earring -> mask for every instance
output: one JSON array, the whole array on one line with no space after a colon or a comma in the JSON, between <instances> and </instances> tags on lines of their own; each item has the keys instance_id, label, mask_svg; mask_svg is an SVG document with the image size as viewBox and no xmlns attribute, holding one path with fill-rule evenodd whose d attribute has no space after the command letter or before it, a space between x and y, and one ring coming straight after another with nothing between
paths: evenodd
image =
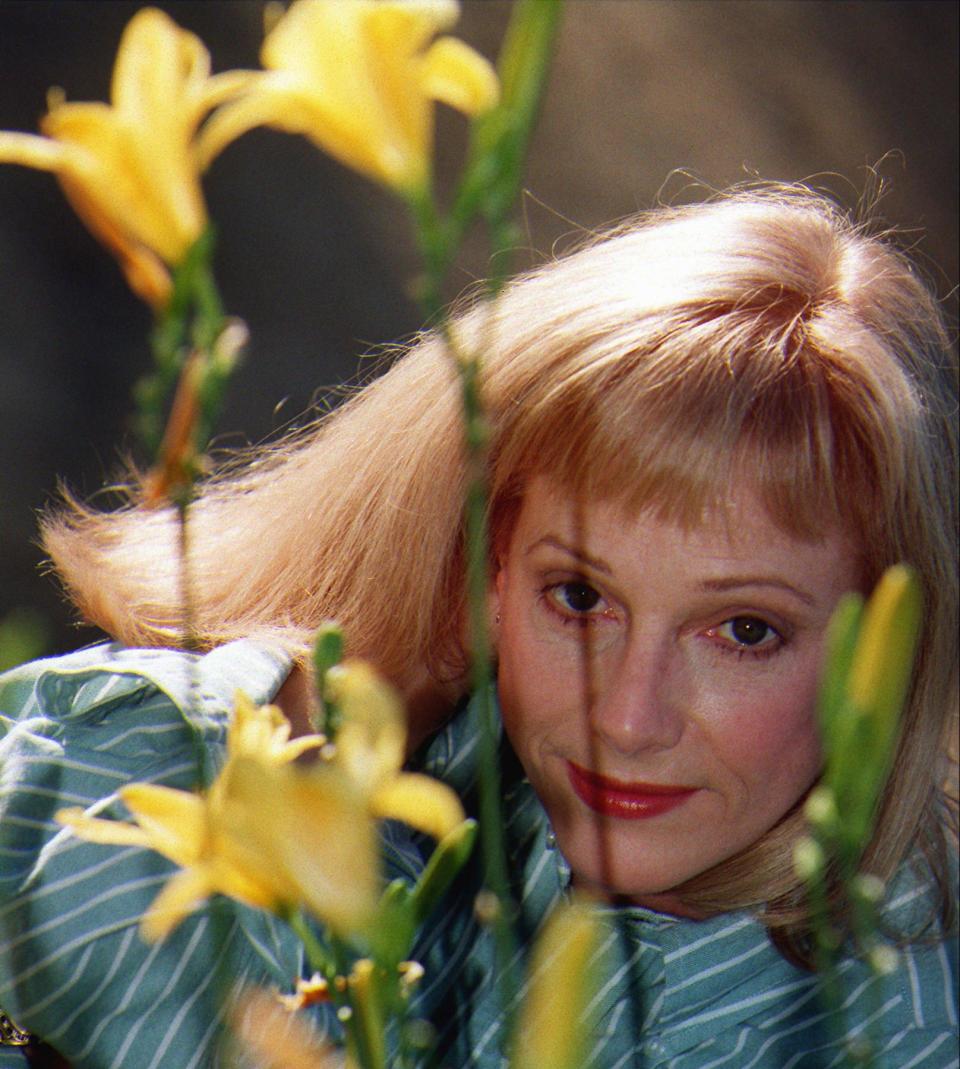
<instances>
[{"instance_id":1,"label":"earring","mask_svg":"<svg viewBox=\"0 0 960 1069\"><path fill-rule=\"evenodd\" d=\"M498 611L495 616L495 625L499 625L501 621L501 615Z\"/></svg>"}]
</instances>

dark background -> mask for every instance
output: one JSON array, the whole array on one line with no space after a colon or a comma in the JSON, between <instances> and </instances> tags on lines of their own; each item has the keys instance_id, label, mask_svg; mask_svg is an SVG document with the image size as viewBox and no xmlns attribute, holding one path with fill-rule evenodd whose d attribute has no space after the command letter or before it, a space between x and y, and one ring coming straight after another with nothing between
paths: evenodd
<instances>
[{"instance_id":1,"label":"dark background","mask_svg":"<svg viewBox=\"0 0 960 1069\"><path fill-rule=\"evenodd\" d=\"M754 178L811 179L850 206L871 205L871 215L896 227L953 313L957 264L957 5L951 2L846 0L568 0L551 81L527 172L518 267L532 263L569 237L663 200L675 202L696 196L696 182L715 189ZM324 396L319 390L365 371L363 354L409 333L420 324L409 290L417 265L406 219L392 197L325 158L304 140L259 130L227 149L204 182L211 215L220 229L218 274L228 310L248 321L253 340L221 420L221 444L256 441L287 425ZM58 478L88 497L115 476L122 453L134 447L128 429L130 387L147 368L149 313L126 289L118 269L71 214L52 176L0 164L0 620L15 608L31 607L46 621L48 649L69 649L92 636L74 628L52 580L39 574L34 515L55 493ZM34 131L52 84L75 100L105 99L121 29L139 4L133 2L0 0L0 128ZM255 66L261 37L262 3L185 0L158 4L204 39L217 70ZM498 0L466 0L457 33L493 59L509 8ZM462 148L463 121L440 112L440 177L449 176ZM465 252L451 295L486 273L484 246L475 239ZM887 194L874 204L879 175Z\"/></svg>"}]
</instances>

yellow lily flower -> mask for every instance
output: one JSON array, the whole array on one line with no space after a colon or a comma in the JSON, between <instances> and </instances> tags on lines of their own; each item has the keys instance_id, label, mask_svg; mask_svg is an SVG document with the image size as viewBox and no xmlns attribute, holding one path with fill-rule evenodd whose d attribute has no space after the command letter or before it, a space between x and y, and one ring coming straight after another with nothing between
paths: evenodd
<instances>
[{"instance_id":1,"label":"yellow lily flower","mask_svg":"<svg viewBox=\"0 0 960 1069\"><path fill-rule=\"evenodd\" d=\"M357 1069L351 1059L344 1063L343 1054L327 1043L319 1040L311 1027L281 1007L270 993L250 988L233 1007L232 1018L235 1034L243 1046L262 1069Z\"/></svg>"},{"instance_id":2,"label":"yellow lily flower","mask_svg":"<svg viewBox=\"0 0 960 1069\"><path fill-rule=\"evenodd\" d=\"M199 138L203 161L211 160L225 145L246 131L262 124L307 137L344 164L404 194L424 187L430 172L433 136L433 101L441 101L473 117L496 104L500 87L490 62L456 38L441 37L428 46L431 37L455 23L458 13L457 0L297 0L269 33L261 50L261 61L267 72L249 86L249 91L214 114Z\"/></svg>"},{"instance_id":3,"label":"yellow lily flower","mask_svg":"<svg viewBox=\"0 0 960 1069\"><path fill-rule=\"evenodd\" d=\"M588 1006L595 992L591 964L591 959L599 944L600 926L596 913L586 903L574 901L557 907L537 939L531 965L530 982L516 1033L516 1043L509 1069L576 1069L583 1064L583 1057L590 1026Z\"/></svg>"},{"instance_id":4,"label":"yellow lily flower","mask_svg":"<svg viewBox=\"0 0 960 1069\"><path fill-rule=\"evenodd\" d=\"M199 169L194 142L198 126L215 105L236 94L252 75L236 71L211 77L209 54L198 37L179 28L165 13L147 7L135 13L122 34L112 78L110 103L66 103L51 93L50 109L41 122L42 136L16 132L0 132L0 160L55 172L72 206L94 235L116 255L132 290L156 308L163 308L171 292L170 268L179 264L208 222L198 179Z\"/></svg>"},{"instance_id":5,"label":"yellow lily flower","mask_svg":"<svg viewBox=\"0 0 960 1069\"><path fill-rule=\"evenodd\" d=\"M342 722L337 734L333 764L365 799L370 815L383 819L398 819L440 840L466 819L459 798L451 788L426 775L402 772L406 735L404 712L399 696L365 661L347 660L329 671L326 677L327 693L341 711Z\"/></svg>"},{"instance_id":6,"label":"yellow lily flower","mask_svg":"<svg viewBox=\"0 0 960 1069\"><path fill-rule=\"evenodd\" d=\"M279 899L285 906L304 906L341 936L364 929L373 915L380 889L379 846L375 825L361 795L335 767L321 763L306 770L287 764L270 764L251 757L237 757L225 769L229 802L225 809L230 861L245 871L261 873L280 889Z\"/></svg>"},{"instance_id":7,"label":"yellow lily flower","mask_svg":"<svg viewBox=\"0 0 960 1069\"><path fill-rule=\"evenodd\" d=\"M162 937L213 893L222 893L259 908L280 911L303 904L338 932L361 929L374 909L379 882L375 828L364 799L341 772L325 764L306 771L290 766L298 755L325 742L320 735L289 740L290 725L276 706L257 707L241 692L228 730L226 765L207 792L200 794L157 785L133 784L119 790L120 796L134 818L134 823L92 817L78 807L59 811L56 818L87 841L116 845L133 845L158 851L181 868L158 895L142 924L145 937L152 941Z\"/></svg>"},{"instance_id":8,"label":"yellow lily flower","mask_svg":"<svg viewBox=\"0 0 960 1069\"><path fill-rule=\"evenodd\" d=\"M86 841L116 845L133 845L157 851L182 869L168 881L143 919L142 930L149 942L162 938L212 894L221 893L258 908L279 912L304 905L336 931L345 933L363 928L374 909L379 882L375 828L361 801L341 777L322 767L308 773L285 764L270 764L245 755L230 761L208 794L198 794L157 785L134 784L121 789L120 795L136 823L94 818L77 807L58 811L57 819Z\"/></svg>"},{"instance_id":9,"label":"yellow lily flower","mask_svg":"<svg viewBox=\"0 0 960 1069\"><path fill-rule=\"evenodd\" d=\"M295 759L308 750L322 747L327 741L325 736L313 733L290 740L290 723L280 708L274 705L255 706L243 691L236 691L234 713L228 728L227 741L228 760L245 755L259 758L269 763L285 763Z\"/></svg>"}]
</instances>

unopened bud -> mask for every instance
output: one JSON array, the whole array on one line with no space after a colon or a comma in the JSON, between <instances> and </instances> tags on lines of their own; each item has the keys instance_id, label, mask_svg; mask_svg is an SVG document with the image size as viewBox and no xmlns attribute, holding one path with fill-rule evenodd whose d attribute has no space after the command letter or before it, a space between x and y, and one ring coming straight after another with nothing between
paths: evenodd
<instances>
[{"instance_id":1,"label":"unopened bud","mask_svg":"<svg viewBox=\"0 0 960 1069\"><path fill-rule=\"evenodd\" d=\"M885 890L885 883L878 877L871 874L859 874L853 882L853 890L863 901L874 904L878 903L883 897Z\"/></svg>"},{"instance_id":2,"label":"unopened bud","mask_svg":"<svg viewBox=\"0 0 960 1069\"><path fill-rule=\"evenodd\" d=\"M836 824L838 815L834 793L829 787L819 786L811 792L805 804L804 811L808 821L818 827L830 827Z\"/></svg>"},{"instance_id":3,"label":"unopened bud","mask_svg":"<svg viewBox=\"0 0 960 1069\"><path fill-rule=\"evenodd\" d=\"M474 911L477 918L482 924L491 925L496 921L500 913L500 904L498 898L493 892L484 890L477 894L474 905Z\"/></svg>"},{"instance_id":4,"label":"unopened bud","mask_svg":"<svg viewBox=\"0 0 960 1069\"><path fill-rule=\"evenodd\" d=\"M867 956L870 966L876 974L883 976L890 975L897 970L899 963L899 954L895 948L887 944L878 944L869 951Z\"/></svg>"},{"instance_id":5,"label":"unopened bud","mask_svg":"<svg viewBox=\"0 0 960 1069\"><path fill-rule=\"evenodd\" d=\"M793 853L794 870L802 879L808 881L813 879L823 872L825 865L824 853L820 845L813 838L805 837L796 843Z\"/></svg>"}]
</instances>

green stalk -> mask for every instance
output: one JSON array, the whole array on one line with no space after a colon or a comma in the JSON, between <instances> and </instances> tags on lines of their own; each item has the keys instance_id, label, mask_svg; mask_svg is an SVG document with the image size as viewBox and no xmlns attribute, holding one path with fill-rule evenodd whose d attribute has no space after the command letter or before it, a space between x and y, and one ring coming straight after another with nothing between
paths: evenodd
<instances>
[{"instance_id":1,"label":"green stalk","mask_svg":"<svg viewBox=\"0 0 960 1069\"><path fill-rule=\"evenodd\" d=\"M492 248L494 270L488 286L491 299L501 290L507 271L507 254L515 233L509 219L521 184L524 160L544 88L561 9L560 0L516 0L498 61L501 95L500 104L473 124L468 159L450 214L445 220L438 212L430 184L407 193L425 269L420 294L424 312L443 337L459 376L464 423L467 481L465 504L466 575L471 651L471 687L480 705L479 808L485 884L496 900L493 922L500 997L507 1035L512 1031L512 1009L519 986L515 973L516 941L513 925L516 910L509 891L497 747L497 727L492 695L491 645L486 616L489 575L487 464L487 432L481 392L482 353L461 353L444 310L442 283L469 225L478 215L484 219Z\"/></svg>"},{"instance_id":2,"label":"green stalk","mask_svg":"<svg viewBox=\"0 0 960 1069\"><path fill-rule=\"evenodd\" d=\"M493 249L495 270L491 291L497 293L508 270L505 253L512 243L514 230L509 220L522 184L524 162L546 84L562 10L562 0L516 0L496 65L502 91L499 104L473 124L466 168L455 198L451 216L452 243L458 244L470 223L478 214L485 220Z\"/></svg>"},{"instance_id":3,"label":"green stalk","mask_svg":"<svg viewBox=\"0 0 960 1069\"><path fill-rule=\"evenodd\" d=\"M467 475L465 505L466 578L471 656L471 687L480 705L481 732L479 754L479 812L486 884L498 903L494 925L501 971L506 975L515 956L515 941L512 931L513 906L510 900L505 852L497 748L496 717L492 700L491 646L486 616L489 553L487 523L486 451L487 435L480 388L481 360L478 354L462 354L442 302L442 273L450 253L449 235L438 215L428 188L424 188L409 199L425 264L425 274L421 295L426 316L435 322L459 375Z\"/></svg>"},{"instance_id":4,"label":"green stalk","mask_svg":"<svg viewBox=\"0 0 960 1069\"><path fill-rule=\"evenodd\" d=\"M331 936L329 950L318 939L302 910L290 909L283 916L303 945L309 971L320 974L327 982L331 1000L338 1011L338 1017L344 1026L354 1058L362 1069L384 1069L384 1061L371 1050L362 1015L351 1003L347 983L349 954L341 940ZM339 1016L341 1010L349 1011L345 1018Z\"/></svg>"}]
</instances>

